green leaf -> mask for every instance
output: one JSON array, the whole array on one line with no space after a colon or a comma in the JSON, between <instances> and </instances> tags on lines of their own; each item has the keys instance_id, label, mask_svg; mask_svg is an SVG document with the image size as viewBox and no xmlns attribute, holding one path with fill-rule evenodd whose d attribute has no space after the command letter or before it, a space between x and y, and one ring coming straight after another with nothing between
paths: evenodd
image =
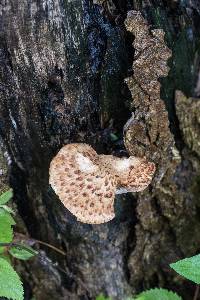
<instances>
[{"instance_id":1,"label":"green leaf","mask_svg":"<svg viewBox=\"0 0 200 300\"><path fill-rule=\"evenodd\" d=\"M148 290L144 292L143 292L136 297L135 300L153 300L157 299L162 300L181 300L183 299L176 294L171 291L167 291L169 290L156 288L154 289Z\"/></svg>"},{"instance_id":2,"label":"green leaf","mask_svg":"<svg viewBox=\"0 0 200 300\"><path fill-rule=\"evenodd\" d=\"M13 232L12 225L15 225L15 222L11 215L3 209L0 209L0 243L8 243L12 241L13 237Z\"/></svg>"},{"instance_id":3,"label":"green leaf","mask_svg":"<svg viewBox=\"0 0 200 300\"><path fill-rule=\"evenodd\" d=\"M18 300L23 300L23 290L22 283L18 275L13 268L5 259L1 258L0 259L0 297L5 297L9 299Z\"/></svg>"},{"instance_id":4,"label":"green leaf","mask_svg":"<svg viewBox=\"0 0 200 300\"><path fill-rule=\"evenodd\" d=\"M96 300L111 300L111 298L104 297L101 293L100 295L96 297Z\"/></svg>"},{"instance_id":5,"label":"green leaf","mask_svg":"<svg viewBox=\"0 0 200 300\"><path fill-rule=\"evenodd\" d=\"M7 262L11 264L11 260L9 255L6 253L4 254L0 254L0 258L2 258L6 260Z\"/></svg>"},{"instance_id":6,"label":"green leaf","mask_svg":"<svg viewBox=\"0 0 200 300\"><path fill-rule=\"evenodd\" d=\"M0 205L6 204L13 196L13 192L12 189L9 190L3 193L0 197Z\"/></svg>"},{"instance_id":7,"label":"green leaf","mask_svg":"<svg viewBox=\"0 0 200 300\"><path fill-rule=\"evenodd\" d=\"M186 258L182 260L180 260L175 263L170 264L170 267L176 271L177 273L190 280L197 284L200 284L200 254L189 258Z\"/></svg>"},{"instance_id":8,"label":"green leaf","mask_svg":"<svg viewBox=\"0 0 200 300\"><path fill-rule=\"evenodd\" d=\"M10 249L9 248L9 252L13 257L23 260L27 260L34 256L38 254L38 252L31 248L31 247L23 245L20 248L20 244L19 246L15 246Z\"/></svg>"},{"instance_id":9,"label":"green leaf","mask_svg":"<svg viewBox=\"0 0 200 300\"><path fill-rule=\"evenodd\" d=\"M0 247L0 256L3 252L4 254L5 247Z\"/></svg>"},{"instance_id":10,"label":"green leaf","mask_svg":"<svg viewBox=\"0 0 200 300\"><path fill-rule=\"evenodd\" d=\"M11 208L6 205L0 205L0 209L1 208L7 211L8 213L15 214L15 213Z\"/></svg>"}]
</instances>

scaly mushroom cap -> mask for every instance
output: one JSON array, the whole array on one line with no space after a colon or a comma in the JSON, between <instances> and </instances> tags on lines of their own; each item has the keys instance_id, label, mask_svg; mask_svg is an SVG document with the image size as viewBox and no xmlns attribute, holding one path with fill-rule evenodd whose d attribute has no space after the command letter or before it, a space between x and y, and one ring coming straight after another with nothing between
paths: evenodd
<instances>
[{"instance_id":1,"label":"scaly mushroom cap","mask_svg":"<svg viewBox=\"0 0 200 300\"><path fill-rule=\"evenodd\" d=\"M49 181L56 194L57 194L64 205L72 214L76 216L79 221L90 224L97 224L107 222L115 217L113 206L116 188L115 178L109 173L98 165L98 155L88 144L70 144L63 147L52 161L50 167L50 179Z\"/></svg>"},{"instance_id":2,"label":"scaly mushroom cap","mask_svg":"<svg viewBox=\"0 0 200 300\"><path fill-rule=\"evenodd\" d=\"M117 190L116 192L117 194L129 192L138 192L143 190L151 183L153 175L155 171L155 167L154 163L148 162L143 158L130 157L128 158L123 158L116 160L113 161L113 168L114 168L116 172L117 182Z\"/></svg>"},{"instance_id":3,"label":"scaly mushroom cap","mask_svg":"<svg viewBox=\"0 0 200 300\"><path fill-rule=\"evenodd\" d=\"M128 158L121 158L115 157L111 155L99 155L99 159L101 162L101 166L105 168L110 172L115 175L116 182L117 186L116 194L131 192L138 192L143 190L150 184L153 175L155 171L155 167L154 163L147 162L145 158L138 158L132 156Z\"/></svg>"},{"instance_id":4,"label":"scaly mushroom cap","mask_svg":"<svg viewBox=\"0 0 200 300\"><path fill-rule=\"evenodd\" d=\"M155 171L155 165L148 162L144 159L132 157L128 158L118 158L111 155L98 155L93 148L86 144L68 144L61 149L51 162L49 172L50 176L49 181L52 187L64 205L70 212L76 216L79 221L90 224L98 224L110 221L114 218L114 199L116 193L120 193L140 191L146 188L149 184Z\"/></svg>"}]
</instances>

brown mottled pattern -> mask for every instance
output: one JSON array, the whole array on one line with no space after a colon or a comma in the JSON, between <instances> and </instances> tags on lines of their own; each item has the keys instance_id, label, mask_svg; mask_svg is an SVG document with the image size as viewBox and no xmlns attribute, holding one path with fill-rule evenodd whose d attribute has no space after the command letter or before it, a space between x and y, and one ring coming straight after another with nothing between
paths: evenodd
<instances>
[{"instance_id":1,"label":"brown mottled pattern","mask_svg":"<svg viewBox=\"0 0 200 300\"><path fill-rule=\"evenodd\" d=\"M149 163L146 162L139 164L137 168L130 169L128 176L125 175L120 177L120 186L124 188L126 188L127 192L138 192L143 190L151 183L152 179L152 177L155 171L155 167L154 163Z\"/></svg>"},{"instance_id":2,"label":"brown mottled pattern","mask_svg":"<svg viewBox=\"0 0 200 300\"><path fill-rule=\"evenodd\" d=\"M124 192L135 191L140 191L147 187L150 183L155 170L155 167L153 163L149 163L142 159L130 158L134 162L121 172L117 171L115 165L117 161L126 160L126 158L119 158L109 155L98 155L88 144L70 144L63 147L53 159L50 166L50 177L49 181L56 194L57 194L64 205L70 212L76 216L78 220L84 223L97 224L107 222L113 219L115 215L114 210L114 202L115 194L117 189L123 188ZM80 169L76 159L78 153L88 158L95 169L90 171L84 171ZM137 159L137 164L134 163Z\"/></svg>"}]
</instances>

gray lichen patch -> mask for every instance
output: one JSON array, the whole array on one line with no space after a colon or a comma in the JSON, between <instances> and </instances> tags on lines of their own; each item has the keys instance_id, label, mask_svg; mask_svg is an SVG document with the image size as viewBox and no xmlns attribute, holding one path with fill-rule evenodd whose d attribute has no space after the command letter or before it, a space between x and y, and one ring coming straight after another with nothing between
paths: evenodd
<instances>
[{"instance_id":1,"label":"gray lichen patch","mask_svg":"<svg viewBox=\"0 0 200 300\"><path fill-rule=\"evenodd\" d=\"M175 99L176 103L176 111L179 121L180 129L183 135L183 138L186 145L199 156L200 156L200 99L198 98L194 98L190 97L188 98L180 91L176 91Z\"/></svg>"}]
</instances>

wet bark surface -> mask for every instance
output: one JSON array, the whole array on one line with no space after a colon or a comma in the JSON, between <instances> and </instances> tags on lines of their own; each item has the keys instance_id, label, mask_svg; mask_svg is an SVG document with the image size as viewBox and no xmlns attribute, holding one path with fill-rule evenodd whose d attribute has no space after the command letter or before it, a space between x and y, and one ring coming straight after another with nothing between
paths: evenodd
<instances>
[{"instance_id":1,"label":"wet bark surface","mask_svg":"<svg viewBox=\"0 0 200 300\"><path fill-rule=\"evenodd\" d=\"M9 0L0 2L0 135L4 147L2 151L9 159L10 186L14 189L14 200L24 225L19 230L33 238L47 242L65 251L66 257L44 247L40 247L42 255L25 264L18 264L17 267L23 277L27 300L34 296L38 299L94 299L100 292L110 296L114 299L121 299L149 287L160 286L176 290L186 299L191 299L194 288L190 283L184 284L168 266L170 262L196 253L200 251L199 192L199 146L197 142L199 119L199 70L200 52L199 39L200 7L197 1L103 1L73 0L39 1ZM153 140L151 131L146 133L155 144L155 149L163 159L156 161L158 173L149 189L141 194L130 194L116 197L115 204L116 218L109 223L95 226L79 223L60 203L48 183L48 170L50 161L62 145L72 142L85 142L90 144L100 153L122 155L134 153L135 141L125 149L123 142L123 128L137 105L124 79L133 76L134 36L125 27L126 12L132 9L141 11L151 28L162 28L166 34L165 40L172 53L172 57L169 61L170 71L167 77L160 80L164 114L168 118L162 128L158 128L158 144ZM159 147L163 142L166 147L173 145L173 151L160 151ZM153 124L161 124L159 114L154 116ZM145 109L145 102L139 110ZM144 152L144 143L140 147Z\"/></svg>"}]
</instances>

